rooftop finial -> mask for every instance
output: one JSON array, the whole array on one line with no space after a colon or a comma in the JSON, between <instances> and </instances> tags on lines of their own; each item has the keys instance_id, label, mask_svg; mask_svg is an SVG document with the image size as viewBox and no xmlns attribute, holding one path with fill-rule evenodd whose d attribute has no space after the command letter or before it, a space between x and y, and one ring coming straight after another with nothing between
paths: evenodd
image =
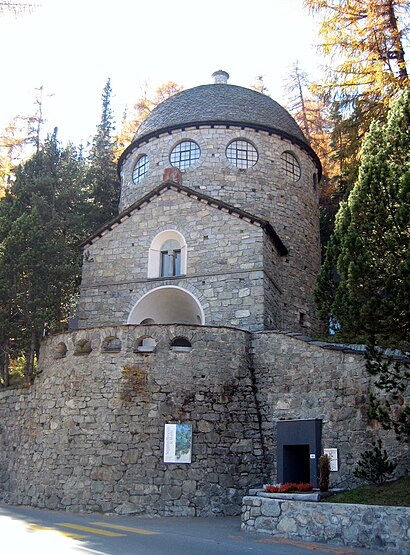
<instances>
[{"instance_id":1,"label":"rooftop finial","mask_svg":"<svg viewBox=\"0 0 410 555\"><path fill-rule=\"evenodd\" d=\"M213 78L214 76L214 83L217 84L227 84L227 82L229 78L229 74L226 72L222 70L216 70L212 75Z\"/></svg>"}]
</instances>

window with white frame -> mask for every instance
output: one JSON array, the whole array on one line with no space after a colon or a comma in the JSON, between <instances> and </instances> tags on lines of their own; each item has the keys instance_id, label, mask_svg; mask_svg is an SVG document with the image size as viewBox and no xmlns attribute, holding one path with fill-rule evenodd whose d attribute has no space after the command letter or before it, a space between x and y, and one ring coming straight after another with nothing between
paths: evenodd
<instances>
[{"instance_id":1,"label":"window with white frame","mask_svg":"<svg viewBox=\"0 0 410 555\"><path fill-rule=\"evenodd\" d=\"M187 247L185 239L181 233L175 230L166 230L157 234L152 241L150 246L148 260L148 278L173 277L187 274Z\"/></svg>"}]
</instances>

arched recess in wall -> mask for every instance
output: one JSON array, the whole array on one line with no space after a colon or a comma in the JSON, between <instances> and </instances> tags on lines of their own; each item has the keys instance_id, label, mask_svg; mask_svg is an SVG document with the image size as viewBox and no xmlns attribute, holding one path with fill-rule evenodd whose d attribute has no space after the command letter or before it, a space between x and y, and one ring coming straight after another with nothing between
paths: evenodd
<instances>
[{"instance_id":1,"label":"arched recess in wall","mask_svg":"<svg viewBox=\"0 0 410 555\"><path fill-rule=\"evenodd\" d=\"M155 236L150 246L148 260L148 278L168 277L176 275L185 275L187 272L187 245L184 236L179 232L175 230L164 230ZM178 257L178 261L173 260L172 264L169 263L170 259ZM171 243L173 246L170 251ZM173 269L170 273L171 266Z\"/></svg>"},{"instance_id":2,"label":"arched recess in wall","mask_svg":"<svg viewBox=\"0 0 410 555\"><path fill-rule=\"evenodd\" d=\"M175 323L204 325L205 321L204 313L202 307L199 302L193 294L186 290L176 286L163 286L152 290L144 295L135 305L131 311L126 324L139 324L148 318L157 324L170 324Z\"/></svg>"}]
</instances>

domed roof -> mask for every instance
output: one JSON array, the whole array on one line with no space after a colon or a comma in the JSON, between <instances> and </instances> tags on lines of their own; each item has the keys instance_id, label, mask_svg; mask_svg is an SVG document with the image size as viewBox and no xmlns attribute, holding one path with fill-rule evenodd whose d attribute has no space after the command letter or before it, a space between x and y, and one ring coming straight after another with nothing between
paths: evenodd
<instances>
[{"instance_id":1,"label":"domed roof","mask_svg":"<svg viewBox=\"0 0 410 555\"><path fill-rule=\"evenodd\" d=\"M213 84L201 85L178 93L158 105L139 127L131 143L121 156L119 162L119 171L125 158L140 144L161 133L193 126L210 125L237 125L276 134L293 142L309 153L314 158L321 176L321 166L320 161L296 122L290 114L279 104L270 97L250 89L234 85L227 84L225 79ZM219 71L213 75L219 75L230 77L225 72Z\"/></svg>"},{"instance_id":2,"label":"domed roof","mask_svg":"<svg viewBox=\"0 0 410 555\"><path fill-rule=\"evenodd\" d=\"M226 123L249 124L253 127L274 129L298 139L303 142L308 143L298 125L289 113L270 97L250 89L238 86L225 84L208 84L185 90L169 98L157 106L141 125L134 138L134 142L146 135L169 127L173 128L193 124L210 122L215 123Z\"/></svg>"}]
</instances>

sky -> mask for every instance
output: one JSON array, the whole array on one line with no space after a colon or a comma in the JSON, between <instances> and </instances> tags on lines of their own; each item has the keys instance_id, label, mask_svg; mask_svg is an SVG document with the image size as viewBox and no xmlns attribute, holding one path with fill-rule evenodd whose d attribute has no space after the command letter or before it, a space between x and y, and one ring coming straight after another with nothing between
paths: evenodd
<instances>
[{"instance_id":1,"label":"sky","mask_svg":"<svg viewBox=\"0 0 410 555\"><path fill-rule=\"evenodd\" d=\"M25 0L36 5L32 12L17 17L0 13L1 86L0 91L0 129L16 114L26 115L33 114L36 89L43 86L43 113L47 121L43 132L50 132L57 126L60 141L86 144L94 134L101 115L101 94L109 77L112 89L111 106L118 129L125 109L131 106L141 97L145 82L152 88L171 80L186 88L213 82L212 73L221 68L230 74L229 84L250 87L261 74L271 96L281 104L287 102L282 84L296 60L301 68L313 76L318 72L321 61L317 55L317 27L313 18L303 7L303 0L208 0L201 2L191 0Z\"/></svg>"}]
</instances>

